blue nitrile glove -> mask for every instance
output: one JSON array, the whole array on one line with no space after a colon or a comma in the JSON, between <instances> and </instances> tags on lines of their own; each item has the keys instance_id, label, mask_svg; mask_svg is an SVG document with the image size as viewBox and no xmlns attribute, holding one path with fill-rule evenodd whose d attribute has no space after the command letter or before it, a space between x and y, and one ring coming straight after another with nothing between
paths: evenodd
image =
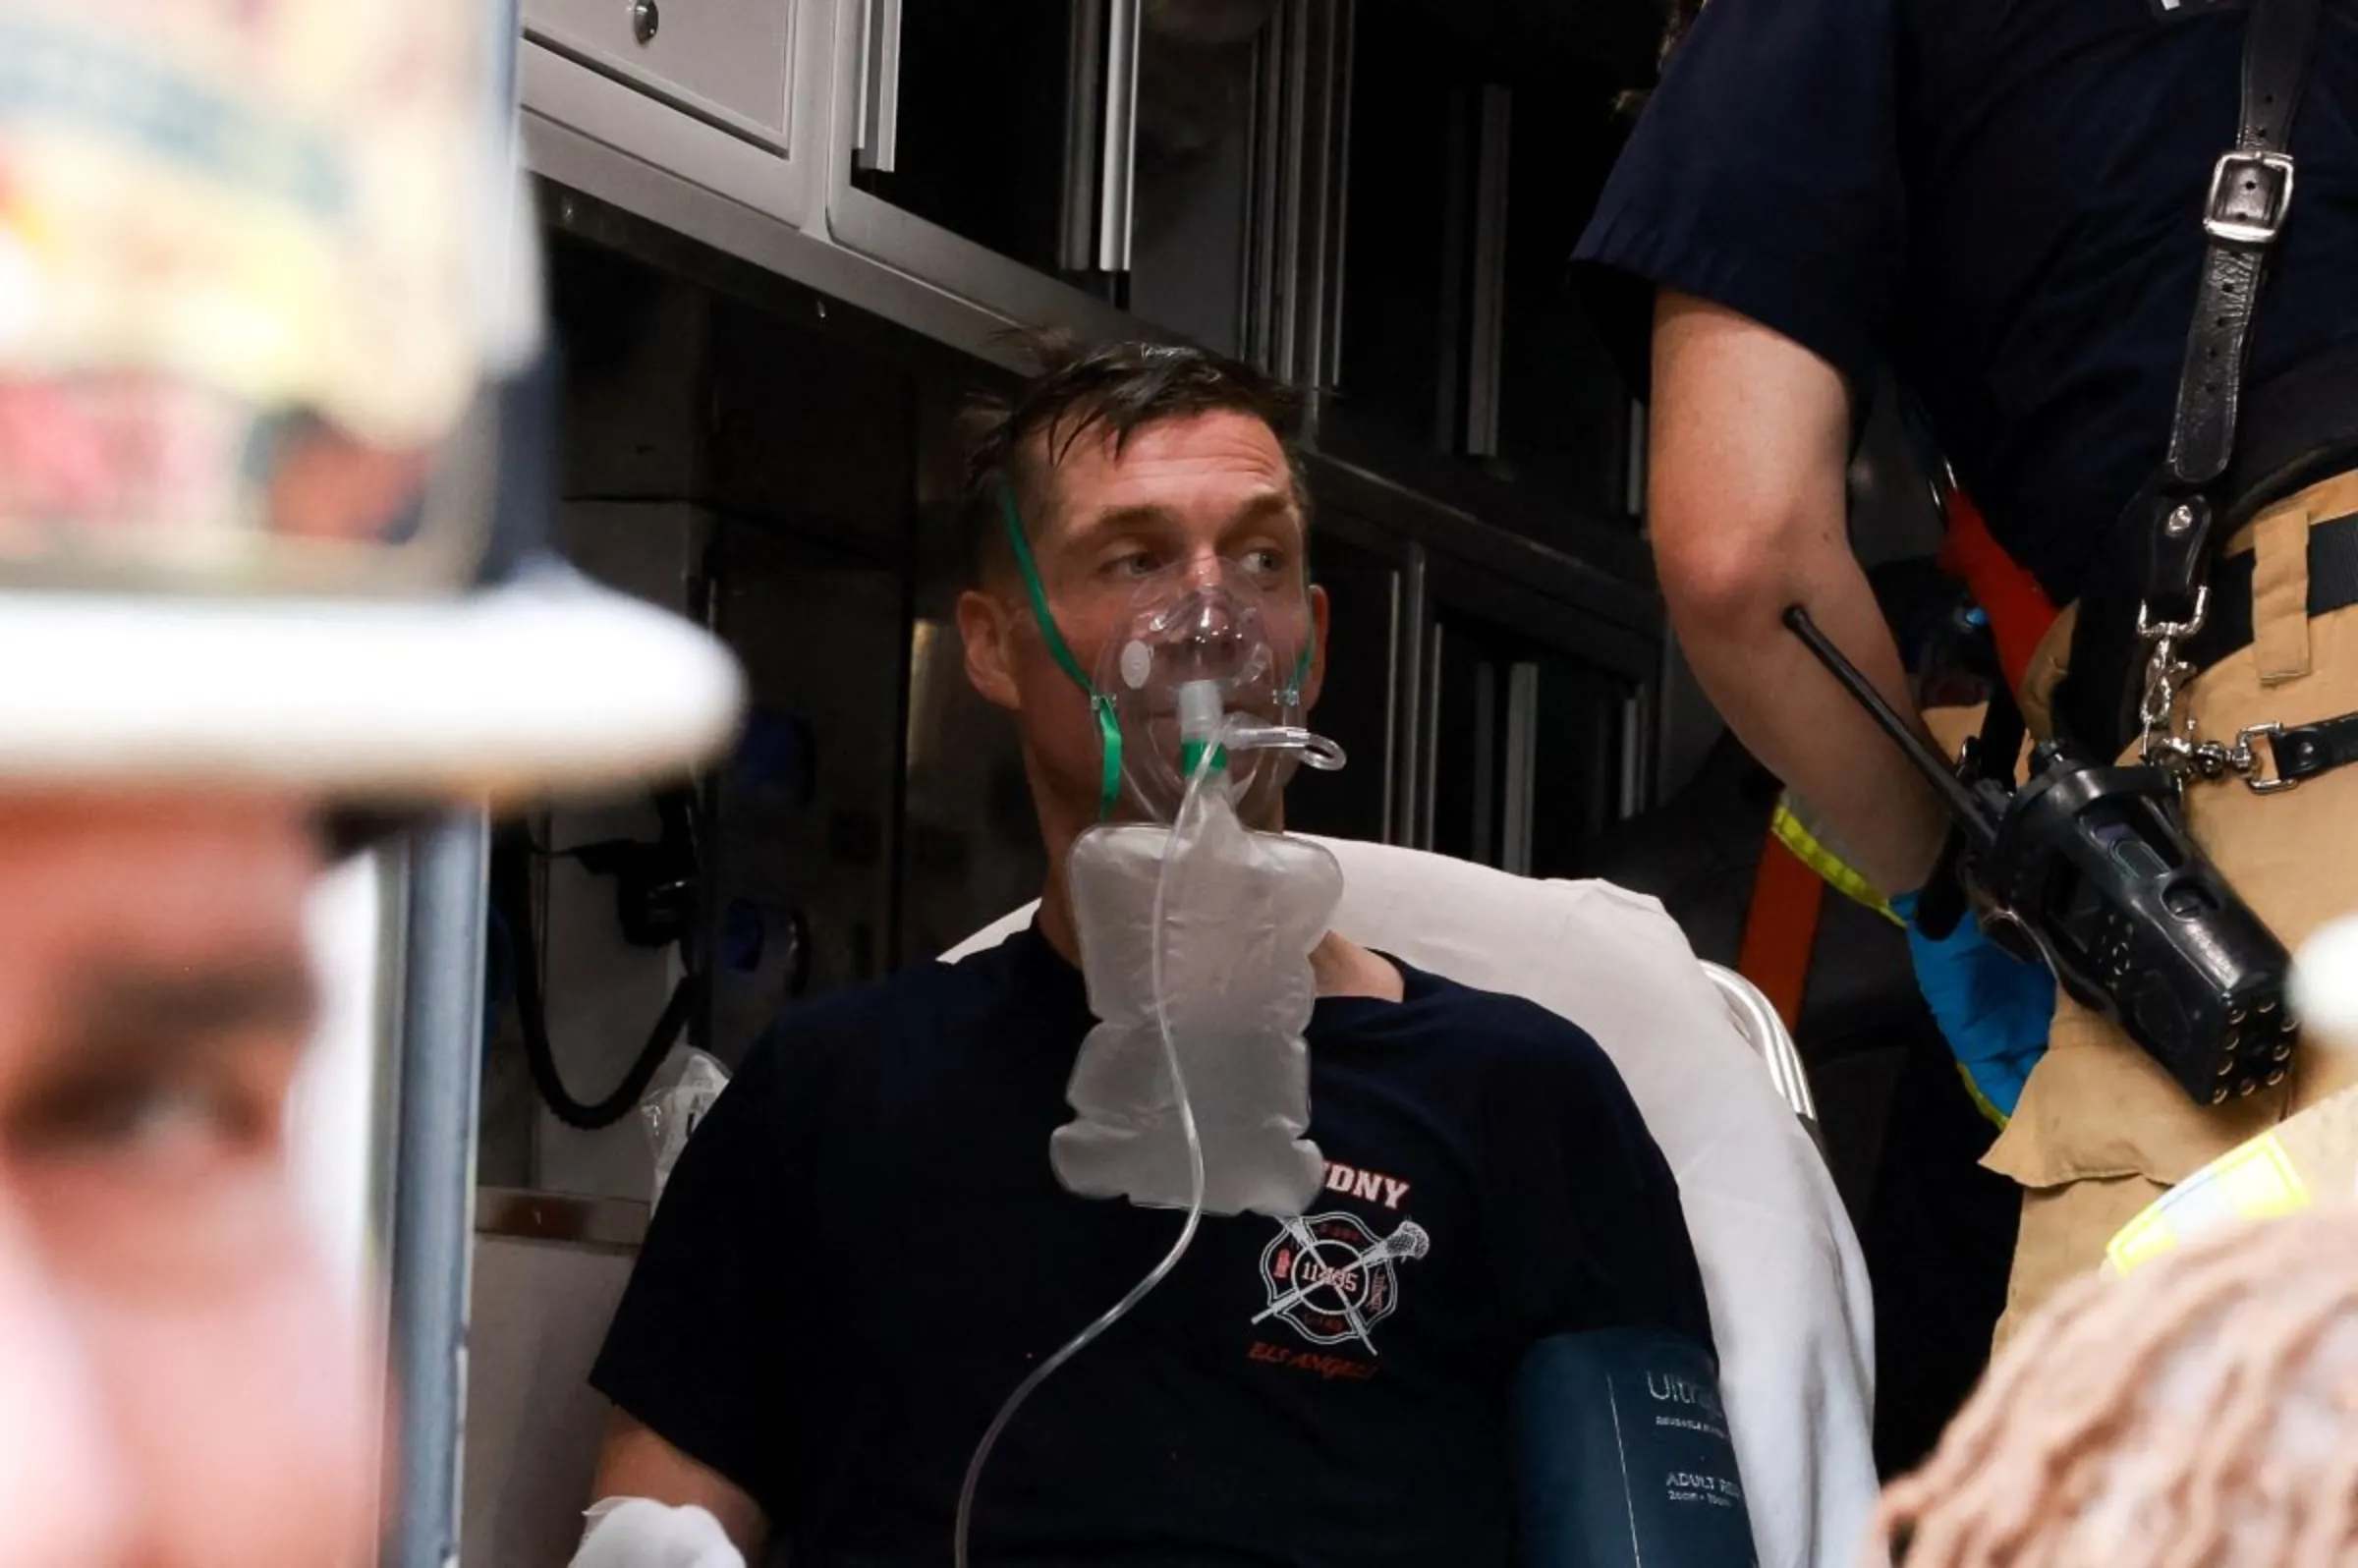
<instances>
[{"instance_id":1,"label":"blue nitrile glove","mask_svg":"<svg viewBox=\"0 0 2358 1568\"><path fill-rule=\"evenodd\" d=\"M2048 1048L2055 1001L2055 982L2047 968L2019 960L1998 947L1969 916L1946 937L1936 942L1915 924L1920 894L1908 893L1890 899L1890 907L1904 924L1919 987L1973 1091L2001 1123L2012 1115L2030 1072Z\"/></svg>"}]
</instances>

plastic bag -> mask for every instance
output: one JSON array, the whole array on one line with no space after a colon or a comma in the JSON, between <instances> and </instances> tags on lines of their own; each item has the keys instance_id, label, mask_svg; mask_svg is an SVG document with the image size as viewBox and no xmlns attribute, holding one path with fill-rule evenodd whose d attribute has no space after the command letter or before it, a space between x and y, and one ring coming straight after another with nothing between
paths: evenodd
<instances>
[{"instance_id":1,"label":"plastic bag","mask_svg":"<svg viewBox=\"0 0 2358 1568\"><path fill-rule=\"evenodd\" d=\"M1317 990L1308 954L1326 932L1343 886L1332 853L1307 839L1246 830L1225 798L1205 793L1205 807L1174 830L1141 824L1095 827L1081 837L1069 858L1075 916L1091 1008L1099 1021L1083 1042L1066 1093L1076 1116L1051 1135L1051 1161L1063 1186L1082 1197L1125 1199L1145 1206L1185 1208L1192 1195L1190 1156L1161 1029L1167 1020L1197 1127L1205 1168L1205 1212L1299 1215L1324 1185L1324 1159L1310 1140L1309 1058L1304 1036ZM1156 997L1151 963L1156 942L1163 943L1162 996ZM1173 831L1183 836L1163 882ZM1155 928L1158 884L1162 929Z\"/></svg>"},{"instance_id":2,"label":"plastic bag","mask_svg":"<svg viewBox=\"0 0 2358 1568\"><path fill-rule=\"evenodd\" d=\"M729 1082L729 1074L713 1056L691 1048L667 1087L651 1092L639 1107L646 1124L653 1155L652 1204L659 1204L664 1187L684 1148Z\"/></svg>"}]
</instances>

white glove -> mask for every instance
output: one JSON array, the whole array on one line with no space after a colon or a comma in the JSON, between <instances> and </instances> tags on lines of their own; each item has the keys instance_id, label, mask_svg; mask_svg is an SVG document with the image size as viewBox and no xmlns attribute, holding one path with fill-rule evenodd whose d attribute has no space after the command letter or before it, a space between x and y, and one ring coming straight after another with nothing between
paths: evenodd
<instances>
[{"instance_id":1,"label":"white glove","mask_svg":"<svg viewBox=\"0 0 2358 1568\"><path fill-rule=\"evenodd\" d=\"M727 1537L716 1517L702 1507L672 1507L645 1498L608 1498L597 1503L587 1513L590 1523L570 1568L746 1568L745 1558Z\"/></svg>"}]
</instances>

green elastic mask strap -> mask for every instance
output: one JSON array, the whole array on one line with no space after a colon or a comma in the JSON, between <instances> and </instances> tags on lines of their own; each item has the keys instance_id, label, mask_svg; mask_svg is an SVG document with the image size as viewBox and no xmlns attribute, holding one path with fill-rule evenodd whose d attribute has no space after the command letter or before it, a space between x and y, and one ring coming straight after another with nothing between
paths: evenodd
<instances>
[{"instance_id":1,"label":"green elastic mask strap","mask_svg":"<svg viewBox=\"0 0 2358 1568\"><path fill-rule=\"evenodd\" d=\"M1296 663L1288 696L1297 709L1301 706L1303 690L1312 667L1317 632L1315 615L1311 601L1311 594L1316 586L1310 554L1307 528L1305 523L1303 546L1303 573L1305 584L1305 642Z\"/></svg>"},{"instance_id":2,"label":"green elastic mask strap","mask_svg":"<svg viewBox=\"0 0 2358 1568\"><path fill-rule=\"evenodd\" d=\"M1089 696L1100 734L1102 765L1098 816L1100 821L1110 819L1120 797L1122 738L1112 700L1097 690L1088 675L1083 671L1054 622L1035 560L1011 495L1002 488L998 497L1010 543L1025 584L1036 621L1058 667Z\"/></svg>"}]
</instances>

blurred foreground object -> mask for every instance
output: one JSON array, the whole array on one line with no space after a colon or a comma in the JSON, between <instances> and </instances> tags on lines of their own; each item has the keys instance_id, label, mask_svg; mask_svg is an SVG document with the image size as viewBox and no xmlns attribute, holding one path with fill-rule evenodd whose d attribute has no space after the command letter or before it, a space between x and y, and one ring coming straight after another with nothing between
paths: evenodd
<instances>
[{"instance_id":1,"label":"blurred foreground object","mask_svg":"<svg viewBox=\"0 0 2358 1568\"><path fill-rule=\"evenodd\" d=\"M2095 1275L2076 1282L2025 1327L1949 1430L1930 1464L1885 1492L1869 1554L1888 1543L1896 1568L2143 1568L2198 1563L2213 1568L2324 1568L2358 1561L2358 1211L2340 1203L2204 1241L2161 1259L2129 1280Z\"/></svg>"},{"instance_id":2,"label":"blurred foreground object","mask_svg":"<svg viewBox=\"0 0 2358 1568\"><path fill-rule=\"evenodd\" d=\"M686 771L727 737L739 702L735 667L703 633L538 561L549 435L536 269L511 143L511 9L438 0L387 9L317 0L0 0L0 1568L341 1568L365 1554L377 1464L369 1316L332 1281L290 1166L289 1105L321 1016L305 917L325 866L390 822L442 814L409 889L399 1143L435 1151L399 1169L392 1272L429 1287L394 1302L411 1432L423 1432L459 1375L458 1268L402 1267L465 1246L472 1128L421 1088L475 1084L480 933L479 810ZM427 1443L400 1472L455 1469ZM413 1485L412 1510L447 1509Z\"/></svg>"},{"instance_id":3,"label":"blurred foreground object","mask_svg":"<svg viewBox=\"0 0 2358 1568\"><path fill-rule=\"evenodd\" d=\"M683 766L723 740L736 715L736 673L710 640L648 608L529 570L544 533L551 390L541 364L535 234L513 160L506 37L498 10L442 0L396 8L275 3L0 0L0 787L102 780L313 789L380 805L597 788Z\"/></svg>"},{"instance_id":4,"label":"blurred foreground object","mask_svg":"<svg viewBox=\"0 0 2358 1568\"><path fill-rule=\"evenodd\" d=\"M2322 927L2303 944L2297 954L2294 1004L2314 1043L2340 1050L2358 1049L2358 915L2344 917Z\"/></svg>"}]
</instances>

